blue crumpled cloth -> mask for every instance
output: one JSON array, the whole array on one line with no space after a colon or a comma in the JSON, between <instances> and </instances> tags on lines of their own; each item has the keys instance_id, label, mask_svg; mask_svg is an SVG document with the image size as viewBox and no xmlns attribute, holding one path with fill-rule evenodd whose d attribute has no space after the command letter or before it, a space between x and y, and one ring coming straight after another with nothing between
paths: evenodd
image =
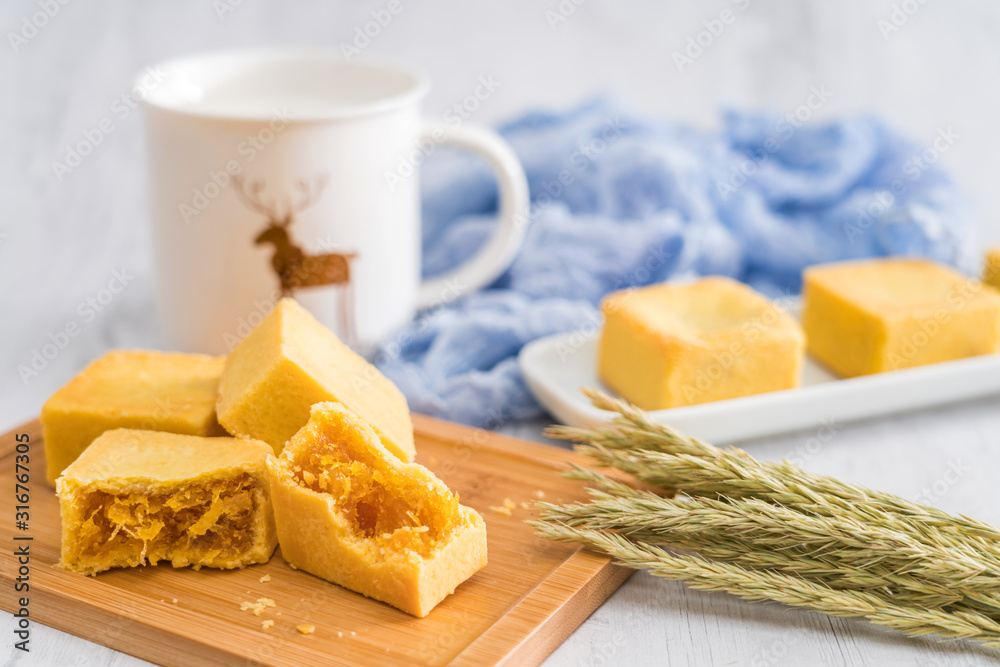
<instances>
[{"instance_id":1,"label":"blue crumpled cloth","mask_svg":"<svg viewBox=\"0 0 1000 667\"><path fill-rule=\"evenodd\" d=\"M721 131L707 131L635 115L613 100L600 98L567 113L533 112L499 129L520 157L528 176L533 205L524 247L511 268L488 289L417 317L406 330L388 340L375 355L376 365L402 389L414 411L488 428L543 414L522 380L515 358L524 344L543 336L595 325L599 300L610 291L694 275L719 274L735 277L772 296L799 291L802 269L811 264L851 258L904 254L924 255L972 272L977 248L969 205L927 146L908 141L872 115L854 116L823 124L805 124L775 114L725 111ZM498 189L488 167L467 155L441 152L424 166L423 251L425 276L455 267L485 241L495 223Z\"/></svg>"}]
</instances>

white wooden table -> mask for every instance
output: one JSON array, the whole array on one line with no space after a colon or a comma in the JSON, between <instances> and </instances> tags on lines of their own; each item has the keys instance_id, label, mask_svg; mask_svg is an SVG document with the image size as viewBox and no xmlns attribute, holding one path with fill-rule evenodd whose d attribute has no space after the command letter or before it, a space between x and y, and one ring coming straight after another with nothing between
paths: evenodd
<instances>
[{"instance_id":1,"label":"white wooden table","mask_svg":"<svg viewBox=\"0 0 1000 667\"><path fill-rule=\"evenodd\" d=\"M773 604L750 604L723 594L700 592L638 572L582 625L547 661L547 667L666 664L671 665L746 665L752 667L799 665L955 666L996 664L996 653L967 643L942 643L926 639L910 639L860 621L834 619ZM961 512L1000 524L1000 485L996 484L1000 460L1000 396L973 403L855 425L846 425L821 447L811 432L744 444L749 451L763 458L808 457L806 468L929 502L949 511ZM147 663L50 628L35 625L30 658L4 664L88 666L99 665L133 666ZM537 438L541 423L506 429L512 435ZM5 613L0 636L10 636L11 616ZM9 641L0 646L0 661L12 658Z\"/></svg>"},{"instance_id":2,"label":"white wooden table","mask_svg":"<svg viewBox=\"0 0 1000 667\"><path fill-rule=\"evenodd\" d=\"M999 144L1000 6L986 1L918 3L896 31L885 27L900 0L825 2L818 0L716 0L700 3L593 0L509 0L503 3L403 2L403 11L373 39L367 50L414 60L431 71L435 85L426 110L437 115L469 93L479 76L492 75L502 85L479 109L472 120L495 123L531 105L566 106L598 90L618 89L641 110L711 125L720 103L795 109L813 86L824 85L834 93L817 117L874 108L920 140L931 141L938 129L953 126L960 139L942 158L980 205L983 239L1000 243L1000 188L996 187L995 153ZM0 116L0 424L3 431L37 414L42 402L88 361L110 347L159 345L154 316L138 114L117 103L135 72L155 59L198 50L272 43L347 44L385 1L249 0L120 2L108 0L64 4L34 32L24 27L41 10L37 0L11 0L0 7L0 80L4 85ZM857 621L843 621L772 605L752 604L636 574L554 653L548 665L668 664L673 665L993 665L992 654L968 645L908 639ZM809 432L745 444L762 458L807 457L806 467L1000 524L1000 396L955 406L846 426L820 447ZM36 624L29 656L12 650L12 617L1 615L0 663L21 665L139 665L142 661ZM672 55L727 8L736 17L685 71L679 72ZM115 128L79 166L59 180L52 165L105 117ZM82 330L36 376L22 377L17 369L70 322L79 322ZM95 295L122 268L133 277L125 290L87 320L78 305ZM506 431L537 440L542 423L511 426Z\"/></svg>"}]
</instances>

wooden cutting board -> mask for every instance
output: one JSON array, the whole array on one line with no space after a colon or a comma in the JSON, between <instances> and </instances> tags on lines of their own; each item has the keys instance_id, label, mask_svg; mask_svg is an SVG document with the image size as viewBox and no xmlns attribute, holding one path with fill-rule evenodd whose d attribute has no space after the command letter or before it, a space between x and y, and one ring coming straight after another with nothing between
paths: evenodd
<instances>
[{"instance_id":1,"label":"wooden cutting board","mask_svg":"<svg viewBox=\"0 0 1000 667\"><path fill-rule=\"evenodd\" d=\"M59 555L60 527L57 497L44 481L44 457L40 425L36 420L3 436L0 445L0 473L3 479L0 565L1 607L12 612L20 594L12 594L18 566L13 552L19 545L30 545L30 620L54 627L153 662L168 665L370 665L415 664L438 665L538 664L628 577L629 571L611 564L607 558L570 546L540 540L523 521L532 512L521 507L542 491L546 499L558 502L583 498L581 484L559 477L566 461L585 462L573 452L414 415L418 459L461 495L461 501L481 512L487 524L489 564L460 587L425 618L419 619L287 566L277 550L269 563L232 571L175 569L168 565L109 571L90 578L54 567ZM28 531L17 529L15 521L15 434L26 434L30 440L30 514ZM277 603L259 616L240 610L240 602L269 597ZM506 498L516 504L509 517L490 508L502 507ZM314 624L316 633L306 636L295 631L298 624ZM264 630L263 620L274 620L273 628Z\"/></svg>"}]
</instances>

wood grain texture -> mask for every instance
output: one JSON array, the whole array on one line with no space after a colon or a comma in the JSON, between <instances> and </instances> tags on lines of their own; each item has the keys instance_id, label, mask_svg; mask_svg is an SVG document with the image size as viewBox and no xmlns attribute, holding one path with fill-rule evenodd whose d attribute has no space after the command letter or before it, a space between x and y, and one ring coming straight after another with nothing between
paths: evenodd
<instances>
[{"instance_id":1,"label":"wood grain texture","mask_svg":"<svg viewBox=\"0 0 1000 667\"><path fill-rule=\"evenodd\" d=\"M15 535L30 535L32 619L163 665L221 665L410 664L445 665L538 664L628 577L629 572L594 554L536 538L524 521L530 511L519 506L540 490L557 502L582 497L580 485L557 475L566 460L580 460L574 453L419 416L414 417L419 461L432 469L487 521L490 563L457 590L422 620L287 566L278 553L266 564L233 571L176 569L167 565L110 571L91 578L58 569L60 524L57 497L41 479L43 449L37 420L4 435L0 445L0 476L13 480L15 433L28 433L31 443L31 530L19 533L8 522L0 526L0 540L12 545ZM10 549L0 552L0 585L10 591L17 567ZM258 617L240 609L240 602L269 597L277 603ZM517 506L510 517L489 509L510 498ZM3 494L3 515L13 514L13 492ZM301 635L295 627L303 623L316 625L315 635ZM14 596L2 597L2 607L13 612ZM262 620L276 621L271 630L262 629Z\"/></svg>"}]
</instances>

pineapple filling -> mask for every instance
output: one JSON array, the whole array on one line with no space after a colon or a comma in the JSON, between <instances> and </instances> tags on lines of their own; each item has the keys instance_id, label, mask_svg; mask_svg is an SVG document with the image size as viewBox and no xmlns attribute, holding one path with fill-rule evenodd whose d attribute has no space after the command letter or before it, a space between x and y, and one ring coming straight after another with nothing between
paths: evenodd
<instances>
[{"instance_id":1,"label":"pineapple filling","mask_svg":"<svg viewBox=\"0 0 1000 667\"><path fill-rule=\"evenodd\" d=\"M169 492L157 493L114 493L98 490L88 492L81 499L82 516L87 517L76 533L76 549L80 557L115 564L141 565L147 562L153 564L162 559L186 558L193 562L209 563L217 559L233 557L248 550L253 543L254 497L259 490L259 484L249 473L225 480L214 480L207 484L185 486Z\"/></svg>"},{"instance_id":2,"label":"pineapple filling","mask_svg":"<svg viewBox=\"0 0 1000 667\"><path fill-rule=\"evenodd\" d=\"M398 470L373 466L375 455L367 451L347 453L342 446L330 439L312 441L309 452L296 452L289 468L298 484L317 493L328 494L334 498L336 511L350 521L357 539L366 541L378 549L393 552L413 551L426 559L462 522L457 496L428 476L408 474Z\"/></svg>"}]
</instances>

